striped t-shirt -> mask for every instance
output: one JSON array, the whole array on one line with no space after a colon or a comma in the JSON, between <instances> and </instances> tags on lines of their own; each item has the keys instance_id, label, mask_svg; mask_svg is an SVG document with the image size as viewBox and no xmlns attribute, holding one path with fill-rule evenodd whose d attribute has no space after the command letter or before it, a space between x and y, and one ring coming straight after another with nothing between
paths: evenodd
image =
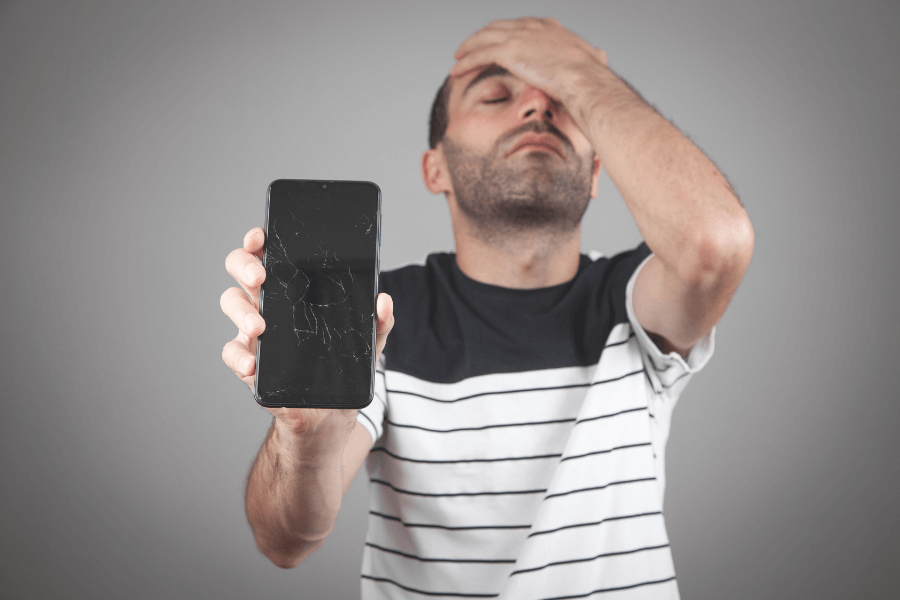
<instances>
[{"instance_id":1,"label":"striped t-shirt","mask_svg":"<svg viewBox=\"0 0 900 600\"><path fill-rule=\"evenodd\" d=\"M690 377L705 364L713 351L712 334L694 348L686 361L674 352L663 356L637 322L630 303L634 277L651 252L643 245L610 258L582 256L577 276L566 284L534 290L507 289L474 281L460 272L453 254L431 254L423 265L409 266L381 274L380 289L392 295L396 321L379 363L374 401L357 416L374 440L366 465L370 482L369 524L362 568L362 598L498 598L516 600L559 598L679 598L663 515L664 452L673 404Z\"/></svg>"}]
</instances>

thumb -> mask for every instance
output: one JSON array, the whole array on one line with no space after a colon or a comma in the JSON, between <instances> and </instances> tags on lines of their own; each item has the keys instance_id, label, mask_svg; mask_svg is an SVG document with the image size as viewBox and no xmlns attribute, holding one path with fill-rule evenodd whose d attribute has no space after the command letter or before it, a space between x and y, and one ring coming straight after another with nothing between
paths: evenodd
<instances>
[{"instance_id":1,"label":"thumb","mask_svg":"<svg viewBox=\"0 0 900 600\"><path fill-rule=\"evenodd\" d=\"M376 329L376 360L382 351L386 342L386 339L394 324L393 307L392 297L385 293L380 293L377 298L376 311L377 324Z\"/></svg>"}]
</instances>

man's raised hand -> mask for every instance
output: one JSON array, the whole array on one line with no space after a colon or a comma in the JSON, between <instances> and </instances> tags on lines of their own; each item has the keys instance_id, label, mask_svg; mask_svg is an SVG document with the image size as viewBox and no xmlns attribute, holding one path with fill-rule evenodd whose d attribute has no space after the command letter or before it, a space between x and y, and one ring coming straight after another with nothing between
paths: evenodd
<instances>
[{"instance_id":1,"label":"man's raised hand","mask_svg":"<svg viewBox=\"0 0 900 600\"><path fill-rule=\"evenodd\" d=\"M454 55L458 62L450 70L450 76L458 77L472 71L494 64L501 66L527 83L542 90L573 112L573 107L568 105L584 90L586 81L599 71L604 71L608 63L608 57L604 50L592 46L582 38L566 28L556 18L528 18L493 21L472 35L461 44Z\"/></svg>"}]
</instances>

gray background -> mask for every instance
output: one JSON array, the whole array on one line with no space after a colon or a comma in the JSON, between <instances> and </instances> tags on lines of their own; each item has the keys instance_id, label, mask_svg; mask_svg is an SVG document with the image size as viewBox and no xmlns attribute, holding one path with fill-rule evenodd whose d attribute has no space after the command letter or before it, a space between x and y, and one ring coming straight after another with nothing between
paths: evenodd
<instances>
[{"instance_id":1,"label":"gray background","mask_svg":"<svg viewBox=\"0 0 900 600\"><path fill-rule=\"evenodd\" d=\"M599 2L312 3L306 2L7 2L0 5L0 303L0 382L0 598L356 598L366 509L364 477L358 478L345 501L336 531L321 551L294 571L280 571L257 553L243 515L243 479L270 420L219 356L235 329L218 307L219 296L231 283L223 261L250 227L263 224L265 186L280 177L365 179L378 182L384 194L383 265L398 265L453 246L445 201L426 192L418 172L430 103L460 41L492 18L551 14L610 55L610 63L704 149L726 173L749 209L758 241L752 266L718 330L717 355L681 398L668 448L667 523L684 598L900 598L897 348L900 330L896 314L900 171L900 5L895 1L841 2ZM640 238L615 188L604 175L601 195L586 215L584 246L610 253L634 246Z\"/></svg>"}]
</instances>

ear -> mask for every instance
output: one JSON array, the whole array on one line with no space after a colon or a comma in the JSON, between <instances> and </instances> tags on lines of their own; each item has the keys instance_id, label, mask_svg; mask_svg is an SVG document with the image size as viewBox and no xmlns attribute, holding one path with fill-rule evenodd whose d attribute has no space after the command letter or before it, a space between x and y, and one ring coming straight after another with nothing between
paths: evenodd
<instances>
[{"instance_id":1,"label":"ear","mask_svg":"<svg viewBox=\"0 0 900 600\"><path fill-rule=\"evenodd\" d=\"M452 192L452 187L444 155L439 145L438 149L428 149L423 154L421 164L422 176L427 189L434 194Z\"/></svg>"},{"instance_id":2,"label":"ear","mask_svg":"<svg viewBox=\"0 0 900 600\"><path fill-rule=\"evenodd\" d=\"M599 193L599 176L601 171L601 167L600 158L594 155L593 163L592 182L590 196L592 198L596 198Z\"/></svg>"}]
</instances>

